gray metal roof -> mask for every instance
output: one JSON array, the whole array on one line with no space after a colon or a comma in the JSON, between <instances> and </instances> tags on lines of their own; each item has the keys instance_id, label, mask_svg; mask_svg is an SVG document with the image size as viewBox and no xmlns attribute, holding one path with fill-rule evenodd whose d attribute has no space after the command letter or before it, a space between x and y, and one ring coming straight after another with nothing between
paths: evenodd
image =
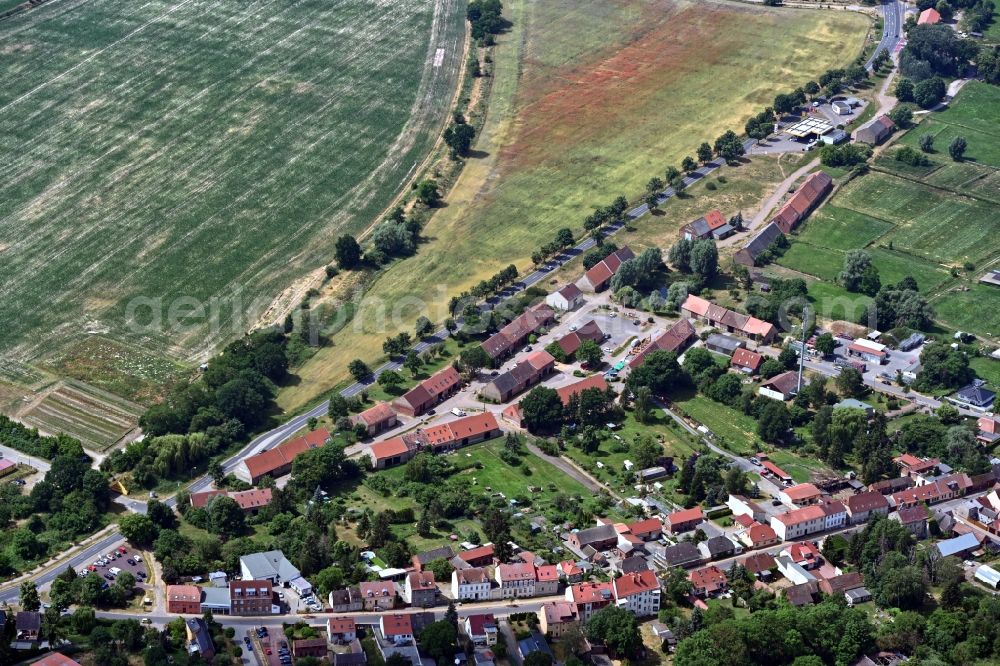
<instances>
[{"instance_id":1,"label":"gray metal roof","mask_svg":"<svg viewBox=\"0 0 1000 666\"><path fill-rule=\"evenodd\" d=\"M276 578L281 581L289 581L300 576L300 571L290 563L279 549L265 552L254 553L240 558L241 568L245 568L253 580Z\"/></svg>"}]
</instances>

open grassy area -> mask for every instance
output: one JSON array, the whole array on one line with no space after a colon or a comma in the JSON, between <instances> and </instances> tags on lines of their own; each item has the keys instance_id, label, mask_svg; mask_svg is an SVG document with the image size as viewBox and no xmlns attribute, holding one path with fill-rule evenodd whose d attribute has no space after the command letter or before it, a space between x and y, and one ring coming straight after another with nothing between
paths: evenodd
<instances>
[{"instance_id":1,"label":"open grassy area","mask_svg":"<svg viewBox=\"0 0 1000 666\"><path fill-rule=\"evenodd\" d=\"M768 456L771 461L791 475L796 482L801 483L808 482L814 479L813 472L830 472L829 468L815 457L801 456L789 451L779 449L768 452Z\"/></svg>"},{"instance_id":2,"label":"open grassy area","mask_svg":"<svg viewBox=\"0 0 1000 666\"><path fill-rule=\"evenodd\" d=\"M802 11L690 0L543 0L531 3L518 0L505 3L505 13L514 24L511 32L500 37L490 115L475 148L485 154L471 160L443 209L437 212L425 230L429 240L415 257L391 266L372 286L360 311L367 320L352 324L334 338L334 346L319 353L300 370L301 382L281 394L280 405L293 409L345 378L345 365L352 357L377 358L381 340L395 329L409 328L421 312L441 321L448 298L512 261L524 270L532 252L563 226L578 230L593 206L606 204L619 194L637 197L649 179L728 128L741 129L747 116L773 101L775 80L804 81L855 56L869 27L869 20L851 12ZM418 297L388 326L370 315L379 302L391 310L413 296Z\"/></svg>"},{"instance_id":3,"label":"open grassy area","mask_svg":"<svg viewBox=\"0 0 1000 666\"><path fill-rule=\"evenodd\" d=\"M0 356L25 363L96 332L190 362L248 330L275 296L306 273L330 263L335 234L364 229L385 207L435 140L449 108L457 74L463 66L464 4L456 0L399 0L389 12L379 3L351 0L333 3L310 0L117 3L110 0L70 0L41 6L0 24L3 82L0 94L0 185L0 318Z\"/></svg>"},{"instance_id":4,"label":"open grassy area","mask_svg":"<svg viewBox=\"0 0 1000 666\"><path fill-rule=\"evenodd\" d=\"M797 235L798 239L816 246L845 251L866 246L894 227L890 222L873 218L851 210L831 205L826 205L810 216Z\"/></svg>"},{"instance_id":5,"label":"open grassy area","mask_svg":"<svg viewBox=\"0 0 1000 666\"><path fill-rule=\"evenodd\" d=\"M977 375L995 387L1000 387L1000 360L987 357L975 357L970 359L970 365Z\"/></svg>"},{"instance_id":6,"label":"open grassy area","mask_svg":"<svg viewBox=\"0 0 1000 666\"><path fill-rule=\"evenodd\" d=\"M952 290L931 301L940 321L952 328L994 338L1000 337L1000 289L991 285L972 284L967 291Z\"/></svg>"},{"instance_id":7,"label":"open grassy area","mask_svg":"<svg viewBox=\"0 0 1000 666\"><path fill-rule=\"evenodd\" d=\"M678 408L696 421L705 426L715 434L718 445L740 455L751 455L760 450L761 441L757 433L757 422L751 417L735 409L712 400L700 394L697 394L675 403Z\"/></svg>"}]
</instances>

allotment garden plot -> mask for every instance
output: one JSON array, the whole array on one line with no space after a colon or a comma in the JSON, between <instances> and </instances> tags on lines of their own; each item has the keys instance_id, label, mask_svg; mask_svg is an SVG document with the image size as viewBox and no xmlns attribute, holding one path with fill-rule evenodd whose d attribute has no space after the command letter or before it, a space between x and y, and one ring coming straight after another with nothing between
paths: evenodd
<instances>
[{"instance_id":1,"label":"allotment garden plot","mask_svg":"<svg viewBox=\"0 0 1000 666\"><path fill-rule=\"evenodd\" d=\"M133 3L69 0L38 7L0 25L0 153L0 288L0 356L28 362L83 333L98 332L188 360L247 330L269 301L303 273L331 262L331 240L338 232L362 230L384 208L432 143L450 104L462 52L464 11L457 0L400 0L390 5L354 0L247 1L187 0ZM134 296L153 300L146 308L165 318L181 298L191 299L180 311L185 328L166 331L156 324L140 332L125 323Z\"/></svg>"}]
</instances>

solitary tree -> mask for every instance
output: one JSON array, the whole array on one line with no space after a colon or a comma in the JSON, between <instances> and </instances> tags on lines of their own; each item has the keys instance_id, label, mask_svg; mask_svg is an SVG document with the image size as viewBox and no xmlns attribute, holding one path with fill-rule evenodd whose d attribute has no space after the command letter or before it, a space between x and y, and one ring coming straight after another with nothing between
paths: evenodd
<instances>
[{"instance_id":1,"label":"solitary tree","mask_svg":"<svg viewBox=\"0 0 1000 666\"><path fill-rule=\"evenodd\" d=\"M919 148L924 152L928 153L932 152L933 148L934 139L933 135L928 134L920 137L918 141Z\"/></svg>"},{"instance_id":2,"label":"solitary tree","mask_svg":"<svg viewBox=\"0 0 1000 666\"><path fill-rule=\"evenodd\" d=\"M338 237L335 243L335 257L338 263L342 268L349 269L354 268L360 264L362 256L362 251L356 239L352 236L344 234Z\"/></svg>"},{"instance_id":3,"label":"solitary tree","mask_svg":"<svg viewBox=\"0 0 1000 666\"><path fill-rule=\"evenodd\" d=\"M961 136L956 136L949 145L949 154L954 161L961 161L963 158L967 147L967 143L965 138Z\"/></svg>"},{"instance_id":4,"label":"solitary tree","mask_svg":"<svg viewBox=\"0 0 1000 666\"><path fill-rule=\"evenodd\" d=\"M354 359L349 363L348 368L349 372L355 380L359 382L371 375L371 370L361 359Z\"/></svg>"},{"instance_id":5,"label":"solitary tree","mask_svg":"<svg viewBox=\"0 0 1000 666\"><path fill-rule=\"evenodd\" d=\"M436 181L432 180L423 180L416 186L416 194L419 201L429 207L435 207L440 201L440 193Z\"/></svg>"}]
</instances>

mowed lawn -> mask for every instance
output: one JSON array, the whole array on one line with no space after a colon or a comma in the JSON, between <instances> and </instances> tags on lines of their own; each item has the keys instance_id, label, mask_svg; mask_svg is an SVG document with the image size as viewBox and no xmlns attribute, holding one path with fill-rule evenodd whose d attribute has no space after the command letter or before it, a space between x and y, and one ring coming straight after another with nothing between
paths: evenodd
<instances>
[{"instance_id":1,"label":"mowed lawn","mask_svg":"<svg viewBox=\"0 0 1000 666\"><path fill-rule=\"evenodd\" d=\"M706 427L716 435L716 443L723 448L742 455L752 454L759 450L762 442L757 434L757 424L754 419L738 410L714 401L699 394L685 400L677 402L677 407L693 419Z\"/></svg>"},{"instance_id":2,"label":"mowed lawn","mask_svg":"<svg viewBox=\"0 0 1000 666\"><path fill-rule=\"evenodd\" d=\"M110 0L69 0L40 7L0 25L0 68L4 81L0 99L0 281L0 355L25 359L95 330L188 360L246 332L271 300L297 278L330 262L336 233L364 229L398 191L413 166L429 148L448 109L462 54L464 4L454 0L397 0L391 10L366 0L277 0L118 3ZM443 61L434 67L435 49L442 49ZM129 323L134 311L145 329ZM168 326L170 315L184 326Z\"/></svg>"},{"instance_id":3,"label":"mowed lawn","mask_svg":"<svg viewBox=\"0 0 1000 666\"><path fill-rule=\"evenodd\" d=\"M968 291L949 291L931 301L938 319L952 328L994 338L1000 338L1000 288L976 283L971 285Z\"/></svg>"},{"instance_id":4,"label":"mowed lawn","mask_svg":"<svg viewBox=\"0 0 1000 666\"><path fill-rule=\"evenodd\" d=\"M354 356L376 360L382 340L396 329L409 328L420 313L443 319L447 299L511 262L526 270L532 252L565 226L580 234L583 220L596 205L604 205L621 193L636 199L647 181L729 128L741 130L747 116L773 101L775 81L803 82L830 67L843 65L858 53L870 21L853 13L799 11L686 0L536 0L513 0L503 3L514 27L500 38L490 115L476 147L482 154L467 166L446 208L436 214L425 230L429 240L415 257L389 268L366 294L372 303L406 312L388 325L374 319L351 326L335 337L333 348L321 352L299 371L301 382L281 395L280 405L295 409L346 377L346 363ZM398 305L416 297L406 308Z\"/></svg>"}]
</instances>

